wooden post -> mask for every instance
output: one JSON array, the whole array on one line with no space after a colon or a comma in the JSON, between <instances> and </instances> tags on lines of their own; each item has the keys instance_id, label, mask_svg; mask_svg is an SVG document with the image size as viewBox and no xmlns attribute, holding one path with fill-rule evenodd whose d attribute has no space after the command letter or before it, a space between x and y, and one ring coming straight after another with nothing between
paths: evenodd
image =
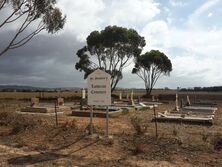
<instances>
[{"instance_id":1,"label":"wooden post","mask_svg":"<svg viewBox=\"0 0 222 167\"><path fill-rule=\"evenodd\" d=\"M108 111L109 113L108 109L108 105L106 108L106 136L108 139L109 135L108 130L109 118Z\"/></svg>"},{"instance_id":2,"label":"wooden post","mask_svg":"<svg viewBox=\"0 0 222 167\"><path fill-rule=\"evenodd\" d=\"M158 138L158 133L157 124L156 113L155 109L155 105L153 105L154 116L155 120L155 124L156 134L156 138Z\"/></svg>"},{"instance_id":3,"label":"wooden post","mask_svg":"<svg viewBox=\"0 0 222 167\"><path fill-rule=\"evenodd\" d=\"M56 126L58 126L58 122L57 113L57 99L55 102L55 114L56 122Z\"/></svg>"},{"instance_id":4,"label":"wooden post","mask_svg":"<svg viewBox=\"0 0 222 167\"><path fill-rule=\"evenodd\" d=\"M180 109L181 108L182 110L183 106L183 99L181 99Z\"/></svg>"},{"instance_id":5,"label":"wooden post","mask_svg":"<svg viewBox=\"0 0 222 167\"><path fill-rule=\"evenodd\" d=\"M93 106L91 106L90 119L90 135L94 134L93 133Z\"/></svg>"}]
</instances>

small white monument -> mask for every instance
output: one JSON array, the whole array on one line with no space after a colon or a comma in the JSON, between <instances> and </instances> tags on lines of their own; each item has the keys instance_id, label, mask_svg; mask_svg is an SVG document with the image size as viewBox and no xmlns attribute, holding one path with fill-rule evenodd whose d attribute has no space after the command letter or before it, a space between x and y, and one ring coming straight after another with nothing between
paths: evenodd
<instances>
[{"instance_id":1,"label":"small white monument","mask_svg":"<svg viewBox=\"0 0 222 167\"><path fill-rule=\"evenodd\" d=\"M130 99L133 100L133 96L134 96L133 90L132 89Z\"/></svg>"},{"instance_id":2,"label":"small white monument","mask_svg":"<svg viewBox=\"0 0 222 167\"><path fill-rule=\"evenodd\" d=\"M85 89L83 87L82 92L82 99L85 99L86 95Z\"/></svg>"},{"instance_id":3,"label":"small white monument","mask_svg":"<svg viewBox=\"0 0 222 167\"><path fill-rule=\"evenodd\" d=\"M119 95L119 100L122 100L122 92L120 92Z\"/></svg>"},{"instance_id":4,"label":"small white monument","mask_svg":"<svg viewBox=\"0 0 222 167\"><path fill-rule=\"evenodd\" d=\"M133 96L133 89L131 92L129 105L133 105L134 107L135 104L133 98L134 94Z\"/></svg>"},{"instance_id":5,"label":"small white monument","mask_svg":"<svg viewBox=\"0 0 222 167\"><path fill-rule=\"evenodd\" d=\"M187 104L185 105L190 106L191 105L190 100L188 94L187 97Z\"/></svg>"},{"instance_id":6,"label":"small white monument","mask_svg":"<svg viewBox=\"0 0 222 167\"><path fill-rule=\"evenodd\" d=\"M126 97L127 101L129 98L129 94L127 92Z\"/></svg>"},{"instance_id":7,"label":"small white monument","mask_svg":"<svg viewBox=\"0 0 222 167\"><path fill-rule=\"evenodd\" d=\"M178 94L176 94L175 106L175 110L178 111L179 111L178 100Z\"/></svg>"}]
</instances>

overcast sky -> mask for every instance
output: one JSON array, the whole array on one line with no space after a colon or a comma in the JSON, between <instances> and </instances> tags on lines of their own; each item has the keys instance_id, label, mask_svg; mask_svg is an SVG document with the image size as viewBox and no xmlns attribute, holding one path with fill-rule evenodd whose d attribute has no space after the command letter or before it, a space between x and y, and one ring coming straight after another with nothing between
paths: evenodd
<instances>
[{"instance_id":1,"label":"overcast sky","mask_svg":"<svg viewBox=\"0 0 222 167\"><path fill-rule=\"evenodd\" d=\"M75 69L75 64L78 60L76 54L77 50L84 46L86 38L92 30L100 30L109 25L123 26L129 28L133 28L141 35L145 37L147 45L142 52L150 51L152 49L157 49L165 53L172 60L173 70L170 77L164 77L159 80L155 87L167 87L171 88L201 86L211 86L222 85L222 75L220 67L222 66L222 23L221 19L222 15L222 0L58 0L57 6L62 9L62 12L67 15L67 21L64 30L54 35L50 35L43 33L37 36L29 43L23 47L16 50L9 51L0 58L0 84L8 84L25 85L45 87L85 87L87 82L83 78L83 74ZM132 63L124 72L124 78L119 82L118 87L135 88L144 88L144 83L135 75L131 74ZM6 42L16 25L15 23L11 28L0 29L0 48ZM0 12L0 21L4 14Z\"/></svg>"}]
</instances>

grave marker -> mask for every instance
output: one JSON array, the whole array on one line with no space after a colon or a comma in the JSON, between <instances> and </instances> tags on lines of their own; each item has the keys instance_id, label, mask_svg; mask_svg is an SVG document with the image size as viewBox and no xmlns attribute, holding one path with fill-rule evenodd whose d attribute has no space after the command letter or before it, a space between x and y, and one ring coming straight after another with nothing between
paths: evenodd
<instances>
[{"instance_id":1,"label":"grave marker","mask_svg":"<svg viewBox=\"0 0 222 167\"><path fill-rule=\"evenodd\" d=\"M129 98L129 94L127 92L126 97L127 101Z\"/></svg>"},{"instance_id":2,"label":"grave marker","mask_svg":"<svg viewBox=\"0 0 222 167\"><path fill-rule=\"evenodd\" d=\"M178 100L178 94L176 94L175 106L175 110L178 111L179 111Z\"/></svg>"},{"instance_id":3,"label":"grave marker","mask_svg":"<svg viewBox=\"0 0 222 167\"><path fill-rule=\"evenodd\" d=\"M31 98L31 102L30 106L33 107L40 105L39 104L39 98Z\"/></svg>"},{"instance_id":4,"label":"grave marker","mask_svg":"<svg viewBox=\"0 0 222 167\"><path fill-rule=\"evenodd\" d=\"M122 92L120 92L119 95L119 100L122 100Z\"/></svg>"},{"instance_id":5,"label":"grave marker","mask_svg":"<svg viewBox=\"0 0 222 167\"><path fill-rule=\"evenodd\" d=\"M187 97L187 104L185 105L190 106L191 105L190 100L188 94Z\"/></svg>"},{"instance_id":6,"label":"grave marker","mask_svg":"<svg viewBox=\"0 0 222 167\"><path fill-rule=\"evenodd\" d=\"M58 106L64 106L64 98L59 97L58 99L57 97L57 102Z\"/></svg>"},{"instance_id":7,"label":"grave marker","mask_svg":"<svg viewBox=\"0 0 222 167\"><path fill-rule=\"evenodd\" d=\"M82 92L82 99L85 99L86 94L85 96L86 92L85 94L85 89L83 87Z\"/></svg>"}]
</instances>

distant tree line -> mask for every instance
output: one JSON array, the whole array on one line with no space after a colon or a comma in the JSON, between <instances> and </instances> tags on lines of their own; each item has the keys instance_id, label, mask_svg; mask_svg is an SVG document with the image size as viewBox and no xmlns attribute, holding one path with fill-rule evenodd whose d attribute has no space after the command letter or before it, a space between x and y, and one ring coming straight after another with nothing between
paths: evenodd
<instances>
[{"instance_id":1,"label":"distant tree line","mask_svg":"<svg viewBox=\"0 0 222 167\"><path fill-rule=\"evenodd\" d=\"M213 92L217 92L222 91L222 86L215 86L211 87L201 87L187 88L181 88L180 91L194 91L198 92L198 91Z\"/></svg>"},{"instance_id":2,"label":"distant tree line","mask_svg":"<svg viewBox=\"0 0 222 167\"><path fill-rule=\"evenodd\" d=\"M60 92L58 90L54 89L47 90L41 89L42 90L38 89L37 90L27 89L16 89L6 88L4 89L0 89L0 92Z\"/></svg>"}]
</instances>

